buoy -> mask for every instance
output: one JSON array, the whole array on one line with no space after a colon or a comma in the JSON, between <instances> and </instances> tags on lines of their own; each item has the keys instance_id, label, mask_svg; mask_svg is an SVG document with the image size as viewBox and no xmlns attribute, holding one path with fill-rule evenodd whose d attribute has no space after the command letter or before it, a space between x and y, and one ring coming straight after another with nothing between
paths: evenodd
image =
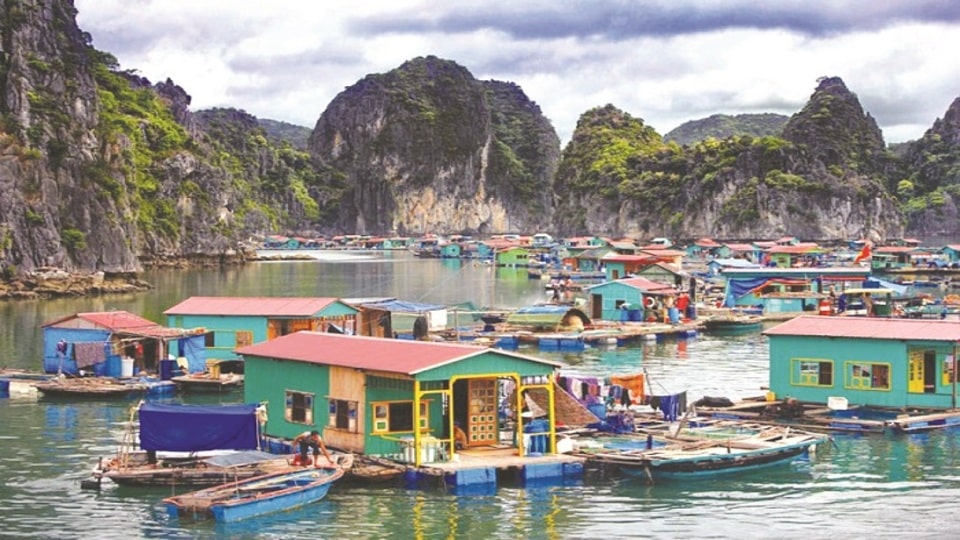
<instances>
[{"instance_id":1,"label":"buoy","mask_svg":"<svg viewBox=\"0 0 960 540\"><path fill-rule=\"evenodd\" d=\"M645 297L643 302L645 307L649 309L653 309L657 307L658 302L655 298L651 296L646 296L648 297Z\"/></svg>"}]
</instances>

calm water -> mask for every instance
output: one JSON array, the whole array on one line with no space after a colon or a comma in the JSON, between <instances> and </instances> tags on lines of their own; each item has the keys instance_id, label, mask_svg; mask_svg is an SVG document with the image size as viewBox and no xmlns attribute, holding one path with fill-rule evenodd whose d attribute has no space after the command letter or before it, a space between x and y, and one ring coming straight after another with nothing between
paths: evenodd
<instances>
[{"instance_id":1,"label":"calm water","mask_svg":"<svg viewBox=\"0 0 960 540\"><path fill-rule=\"evenodd\" d=\"M79 489L97 457L113 452L129 413L130 402L63 402L17 396L0 401L0 538L505 538L689 538L693 537L786 538L930 537L960 533L953 511L960 492L960 432L948 432L906 437L837 437L835 446L822 448L812 457L756 473L685 483L648 486L639 481L589 478L571 484L522 488L510 485L484 495L456 496L444 492L335 486L324 501L305 508L228 526L168 519L160 502L171 490L120 488L106 482L101 492ZM40 323L80 311L123 309L160 321L162 311L190 295L306 295L352 297L396 296L404 299L449 304L472 301L478 306L521 306L545 297L540 283L527 280L525 272L414 259L401 255L385 260L322 262L263 263L222 271L156 272L146 276L157 288L147 293L114 297L0 304L0 364L31 369L39 364ZM581 354L541 354L567 363L575 372L600 376L646 369L656 391L735 397L756 396L766 381L767 342L759 334L729 338L707 336L617 349L591 349Z\"/></svg>"}]
</instances>

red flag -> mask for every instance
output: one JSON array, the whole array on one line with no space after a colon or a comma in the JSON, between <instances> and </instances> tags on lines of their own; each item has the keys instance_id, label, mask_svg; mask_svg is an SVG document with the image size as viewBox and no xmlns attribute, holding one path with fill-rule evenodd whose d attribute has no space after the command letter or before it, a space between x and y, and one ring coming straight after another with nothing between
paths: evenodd
<instances>
[{"instance_id":1,"label":"red flag","mask_svg":"<svg viewBox=\"0 0 960 540\"><path fill-rule=\"evenodd\" d=\"M854 261L854 264L860 263L861 261L870 259L872 255L871 249L871 245L869 243L865 243L864 246Z\"/></svg>"}]
</instances>

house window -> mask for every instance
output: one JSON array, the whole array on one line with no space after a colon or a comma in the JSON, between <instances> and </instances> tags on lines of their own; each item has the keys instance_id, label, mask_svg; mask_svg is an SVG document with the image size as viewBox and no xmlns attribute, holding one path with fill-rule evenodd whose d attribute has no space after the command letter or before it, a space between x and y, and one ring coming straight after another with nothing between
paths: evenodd
<instances>
[{"instance_id":1,"label":"house window","mask_svg":"<svg viewBox=\"0 0 960 540\"><path fill-rule=\"evenodd\" d=\"M357 419L358 401L329 399L329 426L335 428L355 433L359 432Z\"/></svg>"},{"instance_id":2,"label":"house window","mask_svg":"<svg viewBox=\"0 0 960 540\"><path fill-rule=\"evenodd\" d=\"M794 358L792 361L793 367L791 370L791 385L798 386L833 386L833 362L828 360Z\"/></svg>"},{"instance_id":3,"label":"house window","mask_svg":"<svg viewBox=\"0 0 960 540\"><path fill-rule=\"evenodd\" d=\"M215 347L215 332L210 331L204 334L204 346L207 348L211 348Z\"/></svg>"},{"instance_id":4,"label":"house window","mask_svg":"<svg viewBox=\"0 0 960 540\"><path fill-rule=\"evenodd\" d=\"M850 389L863 390L890 390L890 365L883 363L853 362L847 362L846 378L845 387Z\"/></svg>"},{"instance_id":5,"label":"house window","mask_svg":"<svg viewBox=\"0 0 960 540\"><path fill-rule=\"evenodd\" d=\"M381 402L373 403L373 433L413 432L413 401L407 401L403 402ZM420 424L421 428L429 427L429 410L425 401L421 405L420 414L421 412Z\"/></svg>"},{"instance_id":6,"label":"house window","mask_svg":"<svg viewBox=\"0 0 960 540\"><path fill-rule=\"evenodd\" d=\"M954 378L955 358L953 354L946 356L943 361L942 380L942 385L949 385L954 383Z\"/></svg>"},{"instance_id":7,"label":"house window","mask_svg":"<svg viewBox=\"0 0 960 540\"><path fill-rule=\"evenodd\" d=\"M236 347L238 348L248 346L253 344L253 331L237 331L235 334Z\"/></svg>"},{"instance_id":8,"label":"house window","mask_svg":"<svg viewBox=\"0 0 960 540\"><path fill-rule=\"evenodd\" d=\"M313 425L313 409L314 395L312 394L293 391L287 391L285 402L285 419L289 422L309 425Z\"/></svg>"}]
</instances>

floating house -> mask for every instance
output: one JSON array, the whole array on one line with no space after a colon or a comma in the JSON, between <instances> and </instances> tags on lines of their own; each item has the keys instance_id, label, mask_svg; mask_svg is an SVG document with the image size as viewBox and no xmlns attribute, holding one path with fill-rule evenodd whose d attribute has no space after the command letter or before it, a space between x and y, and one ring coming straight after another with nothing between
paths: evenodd
<instances>
[{"instance_id":1,"label":"floating house","mask_svg":"<svg viewBox=\"0 0 960 540\"><path fill-rule=\"evenodd\" d=\"M673 299L678 291L672 286L656 282L640 277L635 277L610 281L592 286L588 288L591 316L595 319L614 321L644 321L647 315L646 311L652 313L656 312L659 319L659 310L667 303L667 298Z\"/></svg>"},{"instance_id":2,"label":"floating house","mask_svg":"<svg viewBox=\"0 0 960 540\"><path fill-rule=\"evenodd\" d=\"M530 251L527 247L514 246L497 250L495 254L495 262L497 266L511 266L515 267L520 266L528 266L530 258Z\"/></svg>"},{"instance_id":3,"label":"floating house","mask_svg":"<svg viewBox=\"0 0 960 540\"><path fill-rule=\"evenodd\" d=\"M870 274L870 269L857 267L792 268L724 268L721 275L726 279L724 307L750 307L762 309L764 313L771 313L815 311L821 298L826 297L832 284L837 292L849 286L860 287Z\"/></svg>"},{"instance_id":4,"label":"floating house","mask_svg":"<svg viewBox=\"0 0 960 540\"><path fill-rule=\"evenodd\" d=\"M112 377L128 377L143 371L159 373L164 366L172 370L172 365L162 363L171 356L183 358L189 372L200 372L205 369L206 361L205 343L208 336L203 329L188 330L165 327L137 315L124 311L101 312L78 313L46 323L42 326L43 342L43 372L48 373L61 373L75 376L85 372L92 375Z\"/></svg>"},{"instance_id":5,"label":"floating house","mask_svg":"<svg viewBox=\"0 0 960 540\"><path fill-rule=\"evenodd\" d=\"M622 255L611 253L603 257L601 261L605 271L607 280L617 280L628 276L651 264L658 262L658 258L652 255Z\"/></svg>"},{"instance_id":6,"label":"floating house","mask_svg":"<svg viewBox=\"0 0 960 540\"><path fill-rule=\"evenodd\" d=\"M267 402L272 413L264 430L269 436L291 438L306 430L319 430L328 446L360 454L385 457L414 464L451 461L458 450L454 444L455 425L465 432L467 441L464 449L489 449L501 452L508 447L521 457L533 451L553 454L555 447L555 372L561 364L500 350L461 344L396 340L307 332L300 332L239 349L245 363L246 383L244 389L246 402ZM501 397L512 395L511 410L523 411L523 397L528 391L545 392L548 397L547 418L530 420L516 413L517 432L530 434L529 425L539 421L537 447L526 447L531 439L506 431L500 421Z\"/></svg>"},{"instance_id":7,"label":"floating house","mask_svg":"<svg viewBox=\"0 0 960 540\"><path fill-rule=\"evenodd\" d=\"M770 347L770 389L778 398L793 397L803 402L828 403L833 398L841 398L849 405L901 408L955 408L957 404L957 386L955 374L960 336L960 325L950 321L853 317L849 318L801 316L765 331Z\"/></svg>"},{"instance_id":8,"label":"floating house","mask_svg":"<svg viewBox=\"0 0 960 540\"><path fill-rule=\"evenodd\" d=\"M207 297L191 297L164 311L170 326L189 328L203 328L207 336L207 356L212 359L233 359L237 348L273 339L302 330L344 333L356 333L360 330L357 321L359 310L336 298L320 297Z\"/></svg>"}]
</instances>

